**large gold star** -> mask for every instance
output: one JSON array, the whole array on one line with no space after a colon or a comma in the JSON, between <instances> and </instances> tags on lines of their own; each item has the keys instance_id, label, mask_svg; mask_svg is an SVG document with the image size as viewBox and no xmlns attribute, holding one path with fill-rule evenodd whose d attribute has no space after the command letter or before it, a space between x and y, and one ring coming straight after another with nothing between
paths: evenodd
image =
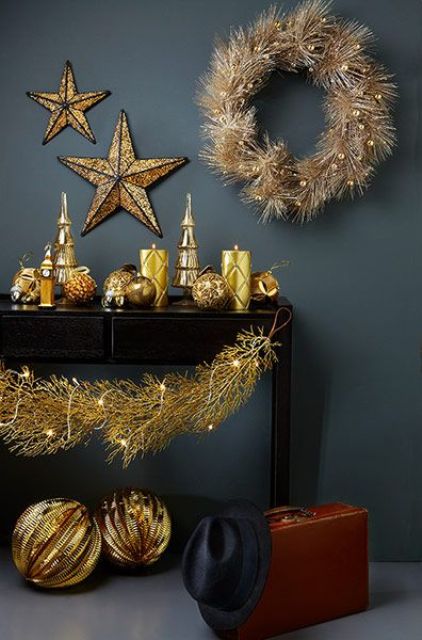
<instances>
[{"instance_id":1,"label":"large gold star","mask_svg":"<svg viewBox=\"0 0 422 640\"><path fill-rule=\"evenodd\" d=\"M50 111L51 114L44 137L43 144L46 144L62 130L67 126L70 126L92 142L96 142L95 137L84 113L93 106L111 94L109 91L87 92L79 93L77 88L71 63L68 60L65 65L61 79L58 93L32 92L27 92L28 96Z\"/></svg>"},{"instance_id":2,"label":"large gold star","mask_svg":"<svg viewBox=\"0 0 422 640\"><path fill-rule=\"evenodd\" d=\"M146 188L187 162L187 158L179 157L174 158L142 159L136 158L125 112L121 110L116 126L107 159L97 158L59 157L61 162L97 187L81 235L85 235L108 217L112 215L121 207L131 214L158 236L162 237L161 229L146 193Z\"/></svg>"}]
</instances>

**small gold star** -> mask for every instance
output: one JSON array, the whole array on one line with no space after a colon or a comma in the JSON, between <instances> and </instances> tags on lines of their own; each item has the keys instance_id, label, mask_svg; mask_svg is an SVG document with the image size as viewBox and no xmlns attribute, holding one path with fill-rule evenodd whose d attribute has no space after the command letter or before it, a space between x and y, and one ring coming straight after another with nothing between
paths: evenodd
<instances>
[{"instance_id":1,"label":"small gold star","mask_svg":"<svg viewBox=\"0 0 422 640\"><path fill-rule=\"evenodd\" d=\"M174 170L186 163L187 159L182 157L150 159L136 159L125 111L121 111L116 126L107 158L93 158L59 157L59 161L97 187L81 235L85 235L122 207L158 236L162 238L162 231L148 198L146 188L161 179Z\"/></svg>"},{"instance_id":2,"label":"small gold star","mask_svg":"<svg viewBox=\"0 0 422 640\"><path fill-rule=\"evenodd\" d=\"M34 92L26 92L29 97L50 111L51 114L44 137L43 144L45 145L67 126L70 126L93 143L97 142L85 115L86 111L105 98L110 95L110 91L87 92L79 93L77 88L71 63L68 60L65 65L61 79L58 93Z\"/></svg>"}]
</instances>

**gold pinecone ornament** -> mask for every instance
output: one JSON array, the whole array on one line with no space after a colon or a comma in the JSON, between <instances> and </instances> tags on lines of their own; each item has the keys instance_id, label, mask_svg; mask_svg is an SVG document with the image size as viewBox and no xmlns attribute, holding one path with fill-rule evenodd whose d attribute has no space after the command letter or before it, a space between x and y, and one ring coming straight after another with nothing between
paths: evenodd
<instances>
[{"instance_id":1,"label":"gold pinecone ornament","mask_svg":"<svg viewBox=\"0 0 422 640\"><path fill-rule=\"evenodd\" d=\"M91 519L85 506L73 500L59 499L44 500L28 507L19 518L14 529L12 541L13 560L18 570L27 581L44 588L63 588L77 584L89 576L97 564L101 550L101 537L97 524Z\"/></svg>"},{"instance_id":2,"label":"gold pinecone ornament","mask_svg":"<svg viewBox=\"0 0 422 640\"><path fill-rule=\"evenodd\" d=\"M68 301L76 305L81 305L86 304L93 300L95 295L97 286L95 281L91 276L86 273L80 273L75 271L70 278L63 286L64 295Z\"/></svg>"},{"instance_id":3,"label":"gold pinecone ornament","mask_svg":"<svg viewBox=\"0 0 422 640\"><path fill-rule=\"evenodd\" d=\"M102 546L104 554L112 563L125 568L133 568L153 564L159 559L168 546L171 535L171 520L167 509L163 501L153 493L135 488L125 488L116 491L103 499L95 514L95 518L102 535Z\"/></svg>"},{"instance_id":4,"label":"gold pinecone ornament","mask_svg":"<svg viewBox=\"0 0 422 640\"><path fill-rule=\"evenodd\" d=\"M224 308L230 299L231 294L230 289L224 277L212 271L201 274L195 282L192 289L192 296L196 305L201 309L208 310L216 310Z\"/></svg>"}]
</instances>

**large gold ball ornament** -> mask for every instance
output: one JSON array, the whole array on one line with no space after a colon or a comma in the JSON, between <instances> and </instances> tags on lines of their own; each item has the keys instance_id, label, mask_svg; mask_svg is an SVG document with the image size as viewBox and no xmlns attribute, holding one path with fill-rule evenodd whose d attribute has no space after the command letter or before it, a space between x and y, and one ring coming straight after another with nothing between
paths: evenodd
<instances>
[{"instance_id":1,"label":"large gold ball ornament","mask_svg":"<svg viewBox=\"0 0 422 640\"><path fill-rule=\"evenodd\" d=\"M278 281L273 275L271 271L266 271L264 272L255 272L251 274L251 297L253 301L260 302L269 301L276 302L278 298L280 289Z\"/></svg>"},{"instance_id":2,"label":"large gold ball ornament","mask_svg":"<svg viewBox=\"0 0 422 640\"><path fill-rule=\"evenodd\" d=\"M133 488L124 488L116 491L103 499L95 514L95 518L101 532L103 542L102 546L104 554L112 563L122 567L131 568L152 564L156 562L167 548L171 535L171 520L164 502L157 496L151 492Z\"/></svg>"},{"instance_id":3,"label":"large gold ball ornament","mask_svg":"<svg viewBox=\"0 0 422 640\"><path fill-rule=\"evenodd\" d=\"M156 285L148 278L140 275L136 275L127 286L125 292L126 298L129 303L135 306L151 306L155 300L156 294Z\"/></svg>"},{"instance_id":4,"label":"large gold ball ornament","mask_svg":"<svg viewBox=\"0 0 422 640\"><path fill-rule=\"evenodd\" d=\"M13 278L10 293L12 303L31 304L37 304L40 299L40 275L38 269L34 268L24 267L17 272Z\"/></svg>"},{"instance_id":5,"label":"large gold ball ornament","mask_svg":"<svg viewBox=\"0 0 422 640\"><path fill-rule=\"evenodd\" d=\"M91 519L85 506L73 500L59 499L45 500L28 507L19 518L14 529L12 541L13 560L18 570L27 581L44 588L63 588L77 584L89 576L97 564L101 550L101 537L97 524Z\"/></svg>"},{"instance_id":6,"label":"large gold ball ornament","mask_svg":"<svg viewBox=\"0 0 422 640\"><path fill-rule=\"evenodd\" d=\"M114 306L119 307L123 307L125 303L125 294L126 288L136 276L137 272L135 265L127 264L110 273L104 282L102 304L105 307L110 307Z\"/></svg>"},{"instance_id":7,"label":"large gold ball ornament","mask_svg":"<svg viewBox=\"0 0 422 640\"><path fill-rule=\"evenodd\" d=\"M226 280L223 276L213 272L208 272L199 276L195 282L192 289L192 296L195 303L200 309L209 310L216 310L224 308L228 302L231 296L231 292Z\"/></svg>"},{"instance_id":8,"label":"large gold ball ornament","mask_svg":"<svg viewBox=\"0 0 422 640\"><path fill-rule=\"evenodd\" d=\"M81 305L86 304L93 300L95 295L97 286L95 280L88 274L75 271L67 282L63 286L63 291L65 296L68 301L76 305Z\"/></svg>"}]
</instances>

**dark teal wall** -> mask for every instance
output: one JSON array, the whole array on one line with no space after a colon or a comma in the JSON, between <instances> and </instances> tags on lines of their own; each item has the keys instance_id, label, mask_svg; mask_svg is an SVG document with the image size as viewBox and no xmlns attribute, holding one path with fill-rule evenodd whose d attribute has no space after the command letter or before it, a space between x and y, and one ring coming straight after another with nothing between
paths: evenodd
<instances>
[{"instance_id":1,"label":"dark teal wall","mask_svg":"<svg viewBox=\"0 0 422 640\"><path fill-rule=\"evenodd\" d=\"M32 249L39 259L45 242L53 237L61 190L68 193L79 259L90 266L99 283L114 266L137 259L139 248L147 246L154 237L126 213L117 215L83 239L77 238L94 188L57 162L56 155L105 155L120 108L127 111L138 153L143 157L186 155L192 162L155 188L150 195L164 231L163 246L169 247L173 264L185 191L192 190L202 264L219 263L220 250L237 242L252 250L254 267L261 270L282 258L291 259L291 267L280 275L283 290L296 307L293 412L293 498L296 503L342 500L367 506L371 512L373 552L378 559L421 559L422 542L422 495L421 292L421 161L420 148L421 6L418 0L336 0L333 10L370 26L378 37L378 54L396 76L400 94L396 115L400 143L392 159L381 166L370 191L361 199L330 204L324 216L303 228L281 222L260 226L252 211L240 203L237 187L225 187L198 161L200 116L193 100L199 77L207 67L215 34L226 35L230 27L246 23L268 5L257 0L1 0L0 7L0 99L1 291L7 290L19 256ZM3 533L22 506L45 495L70 495L92 503L108 488L129 483L146 485L167 495L177 521L187 528L204 496L212 500L242 494L264 504L268 489L269 379L264 379L251 403L224 425L219 433L201 442L183 437L161 456L137 461L125 472L117 463L107 467L100 444L52 458L32 461L18 459L1 449ZM263 125L274 135L284 135L297 153L309 153L322 126L321 95L298 78L277 78L258 100ZM25 96L27 90L55 90L66 58L72 61L80 90L109 89L113 95L93 109L88 116L98 142L95 147L69 128L44 148L41 144L48 113ZM88 367L76 370L79 376L105 374ZM114 369L109 375L138 375L138 370Z\"/></svg>"}]
</instances>

